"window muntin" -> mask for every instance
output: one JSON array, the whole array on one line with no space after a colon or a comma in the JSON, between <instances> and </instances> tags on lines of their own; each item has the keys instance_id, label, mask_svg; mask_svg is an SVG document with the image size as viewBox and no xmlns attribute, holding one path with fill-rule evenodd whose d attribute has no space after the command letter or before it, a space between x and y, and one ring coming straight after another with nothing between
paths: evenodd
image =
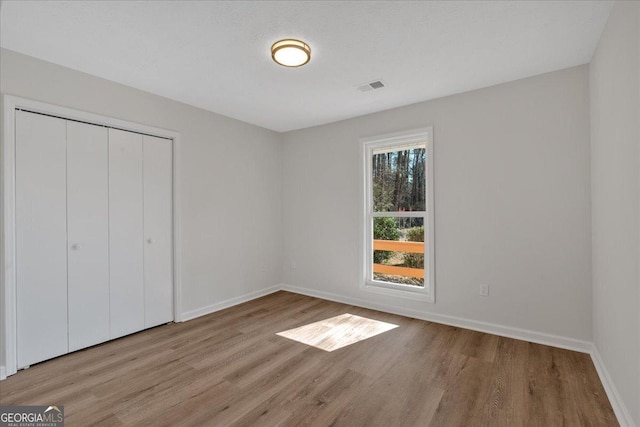
<instances>
[{"instance_id":1,"label":"window muntin","mask_svg":"<svg viewBox=\"0 0 640 427\"><path fill-rule=\"evenodd\" d=\"M433 300L433 193L431 129L408 135L364 141L366 194L364 287L373 290L407 291L412 294L424 294L428 299Z\"/></svg>"}]
</instances>

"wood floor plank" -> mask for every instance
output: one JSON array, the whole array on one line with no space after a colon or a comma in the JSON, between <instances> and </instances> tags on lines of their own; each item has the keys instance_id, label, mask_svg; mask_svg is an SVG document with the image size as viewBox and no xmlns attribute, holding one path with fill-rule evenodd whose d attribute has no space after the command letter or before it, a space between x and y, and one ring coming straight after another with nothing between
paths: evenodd
<instances>
[{"instance_id":1,"label":"wood floor plank","mask_svg":"<svg viewBox=\"0 0 640 427\"><path fill-rule=\"evenodd\" d=\"M113 411L118 418L128 425L136 425L140 423L151 413L158 413L163 411L167 408L171 408L205 392L212 388L217 389L222 386L226 393L231 389L231 385L220 379L219 375L215 370L203 371L192 370L191 372L183 373L172 378L167 378L153 386L136 394L125 400L121 400L114 406ZM144 411L139 410L144 407Z\"/></svg>"},{"instance_id":2,"label":"wood floor plank","mask_svg":"<svg viewBox=\"0 0 640 427\"><path fill-rule=\"evenodd\" d=\"M508 427L515 425L526 425L530 422L528 410L528 406L522 405L518 402L526 402L529 398L528 393L530 389L527 380L529 360L529 343L505 338L497 337L497 344L495 350L495 362L493 367L491 392L488 398L487 407L482 423L486 425L492 425Z\"/></svg>"},{"instance_id":3,"label":"wood floor plank","mask_svg":"<svg viewBox=\"0 0 640 427\"><path fill-rule=\"evenodd\" d=\"M559 351L557 358L560 372L567 373L562 376L566 382L567 394L572 401L578 421L581 425L609 425L615 421L609 409L609 401L605 394L592 361L588 355L580 353ZM588 412L584 409L588 407Z\"/></svg>"},{"instance_id":4,"label":"wood floor plank","mask_svg":"<svg viewBox=\"0 0 640 427\"><path fill-rule=\"evenodd\" d=\"M495 360L497 348L499 340L498 336L488 334L475 331L463 331L470 336L462 349L462 353L466 355L490 362Z\"/></svg>"},{"instance_id":5,"label":"wood floor plank","mask_svg":"<svg viewBox=\"0 0 640 427\"><path fill-rule=\"evenodd\" d=\"M487 404L490 388L492 363L460 354L456 354L453 358L458 362L451 365L456 367L454 374L456 380L447 385L429 426L458 426L481 425L487 409ZM461 407L466 409L460 412Z\"/></svg>"},{"instance_id":6,"label":"wood floor plank","mask_svg":"<svg viewBox=\"0 0 640 427\"><path fill-rule=\"evenodd\" d=\"M338 426L425 426L429 424L442 398L443 390L429 387L417 381L413 381L407 384L400 384L386 378L371 383L356 399L352 400L332 424Z\"/></svg>"},{"instance_id":7,"label":"wood floor plank","mask_svg":"<svg viewBox=\"0 0 640 427\"><path fill-rule=\"evenodd\" d=\"M65 405L66 426L208 426L446 426L618 426L616 419L589 355L337 303L286 292L280 292L183 323L164 325L32 366L0 383L0 405ZM332 351L324 351L275 334L345 314L391 323L399 327ZM337 327L352 339L359 323Z\"/></svg>"},{"instance_id":8,"label":"wood floor plank","mask_svg":"<svg viewBox=\"0 0 640 427\"><path fill-rule=\"evenodd\" d=\"M305 396L298 405L295 405L296 411L288 421L290 426L336 425L336 420L350 403L362 396L361 390L368 388L372 383L371 379L352 370L338 371L330 369L338 375L333 375L329 372L327 377L315 384L315 390Z\"/></svg>"}]
</instances>

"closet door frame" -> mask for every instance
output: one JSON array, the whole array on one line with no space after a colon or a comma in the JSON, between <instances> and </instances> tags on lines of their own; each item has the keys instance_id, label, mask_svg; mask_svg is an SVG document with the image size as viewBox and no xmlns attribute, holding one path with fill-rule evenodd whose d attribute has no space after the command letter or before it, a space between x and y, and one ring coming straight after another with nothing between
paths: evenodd
<instances>
[{"instance_id":1,"label":"closet door frame","mask_svg":"<svg viewBox=\"0 0 640 427\"><path fill-rule=\"evenodd\" d=\"M172 185L173 205L172 209L173 255L173 308L174 322L182 322L181 287L181 245L180 162L181 154L180 134L172 131L99 115L10 95L3 95L3 113L2 120L4 132L2 142L2 202L4 238L1 243L3 255L0 261L3 270L0 276L0 294L4 317L0 319L2 327L2 339L0 349L4 349L4 353L0 352L0 381L17 372L17 352L16 265L15 162L15 110L23 110L96 125L115 128L172 140Z\"/></svg>"}]
</instances>

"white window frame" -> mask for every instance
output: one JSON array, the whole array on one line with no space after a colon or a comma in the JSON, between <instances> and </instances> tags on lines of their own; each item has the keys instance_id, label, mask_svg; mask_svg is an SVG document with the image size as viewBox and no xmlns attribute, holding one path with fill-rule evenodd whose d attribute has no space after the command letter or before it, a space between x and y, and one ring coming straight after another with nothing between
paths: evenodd
<instances>
[{"instance_id":1,"label":"white window frame","mask_svg":"<svg viewBox=\"0 0 640 427\"><path fill-rule=\"evenodd\" d=\"M399 133L382 135L361 139L361 148L363 187L362 229L361 240L362 271L360 283L360 290L404 298L415 299L435 303L435 226L434 192L433 131L432 127L428 127ZM426 171L425 176L427 180L425 187L427 193L424 200L426 204L424 214L418 214L414 212L376 212L375 217L420 217L424 215L425 245L424 264L425 268L424 287L419 287L372 280L373 258L373 220L374 216L372 194L372 159L374 150L396 147L399 149L416 143L424 143L426 155Z\"/></svg>"}]
</instances>

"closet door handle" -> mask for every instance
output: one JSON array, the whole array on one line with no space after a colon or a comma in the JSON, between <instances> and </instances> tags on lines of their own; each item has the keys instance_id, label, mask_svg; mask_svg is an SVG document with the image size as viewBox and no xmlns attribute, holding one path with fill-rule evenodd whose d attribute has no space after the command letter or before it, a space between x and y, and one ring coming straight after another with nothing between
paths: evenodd
<instances>
[{"instance_id":1,"label":"closet door handle","mask_svg":"<svg viewBox=\"0 0 640 427\"><path fill-rule=\"evenodd\" d=\"M150 238L148 238L147 241L148 244L152 244L153 242L154 241Z\"/></svg>"},{"instance_id":2,"label":"closet door handle","mask_svg":"<svg viewBox=\"0 0 640 427\"><path fill-rule=\"evenodd\" d=\"M80 249L80 245L76 243L77 244L73 244L71 245L71 249L75 251Z\"/></svg>"}]
</instances>

